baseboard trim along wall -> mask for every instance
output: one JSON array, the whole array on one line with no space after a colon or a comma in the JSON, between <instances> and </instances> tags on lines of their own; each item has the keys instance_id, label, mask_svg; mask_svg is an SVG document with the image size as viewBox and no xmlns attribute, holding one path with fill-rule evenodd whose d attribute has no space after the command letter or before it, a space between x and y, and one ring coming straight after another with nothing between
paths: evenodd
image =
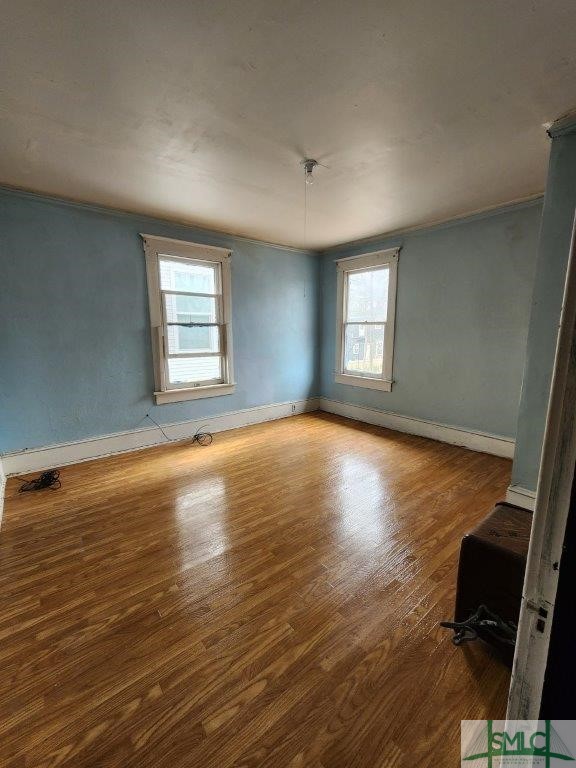
<instances>
[{"instance_id":1,"label":"baseboard trim along wall","mask_svg":"<svg viewBox=\"0 0 576 768\"><path fill-rule=\"evenodd\" d=\"M515 441L511 438L459 428L441 424L426 420L404 416L394 413L350 404L326 398L320 398L320 410L336 414L345 417L402 432L420 436L482 452L513 459L515 445Z\"/></svg>"},{"instance_id":2,"label":"baseboard trim along wall","mask_svg":"<svg viewBox=\"0 0 576 768\"><path fill-rule=\"evenodd\" d=\"M231 412L217 416L161 425L171 440L189 440L201 425L213 433L287 417L306 412L321 410L359 421L464 447L473 450L509 458L513 458L515 442L509 438L458 428L388 412L349 404L326 398L311 398L304 400L268 405ZM158 445L167 441L156 426L143 428L61 444L31 449L5 454L0 458L0 502L3 495L5 477L13 475L53 468L97 458ZM527 507L530 500L534 504L534 493L512 486L508 491L507 498L510 502Z\"/></svg>"},{"instance_id":3,"label":"baseboard trim along wall","mask_svg":"<svg viewBox=\"0 0 576 768\"><path fill-rule=\"evenodd\" d=\"M141 449L165 443L166 439L158 428L153 426L91 438L84 440L15 452L2 455L1 460L5 476L54 468L115 454ZM173 440L189 440L201 426L214 433L287 417L306 412L319 410L319 397L304 400L268 405L245 409L216 416L161 425L169 438Z\"/></svg>"},{"instance_id":4,"label":"baseboard trim along wall","mask_svg":"<svg viewBox=\"0 0 576 768\"><path fill-rule=\"evenodd\" d=\"M511 504L518 506L534 511L535 507L536 496L536 492L514 485L508 487L506 494L506 501Z\"/></svg>"},{"instance_id":5,"label":"baseboard trim along wall","mask_svg":"<svg viewBox=\"0 0 576 768\"><path fill-rule=\"evenodd\" d=\"M0 458L0 525L1 527L4 504L4 500L6 481L6 476L4 471L3 464L2 460Z\"/></svg>"},{"instance_id":6,"label":"baseboard trim along wall","mask_svg":"<svg viewBox=\"0 0 576 768\"><path fill-rule=\"evenodd\" d=\"M509 438L452 427L426 420L403 416L395 413L357 406L326 398L311 398L304 400L255 407L206 418L161 425L171 440L189 440L201 425L213 433L284 418L298 414L320 410L363 422L464 447L472 450L509 458L513 458L515 442ZM120 453L143 449L165 443L166 439L156 426L143 428L61 444L3 454L0 458L0 525L2 517L6 478L12 475L54 468ZM509 486L505 499L510 503L533 510L535 501L535 492L517 486Z\"/></svg>"}]
</instances>

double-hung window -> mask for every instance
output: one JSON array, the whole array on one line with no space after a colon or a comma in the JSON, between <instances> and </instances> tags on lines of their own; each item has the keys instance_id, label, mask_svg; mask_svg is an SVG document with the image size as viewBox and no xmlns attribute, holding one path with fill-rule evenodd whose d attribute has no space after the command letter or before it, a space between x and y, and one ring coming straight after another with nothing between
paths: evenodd
<instances>
[{"instance_id":1,"label":"double-hung window","mask_svg":"<svg viewBox=\"0 0 576 768\"><path fill-rule=\"evenodd\" d=\"M227 394L234 391L232 356L230 268L230 251L224 249L142 234L146 257L155 379L155 396L157 404Z\"/></svg>"},{"instance_id":2,"label":"double-hung window","mask_svg":"<svg viewBox=\"0 0 576 768\"><path fill-rule=\"evenodd\" d=\"M388 391L392 390L393 376L394 327L398 258L399 248L337 260L337 341L335 381L339 383Z\"/></svg>"}]
</instances>

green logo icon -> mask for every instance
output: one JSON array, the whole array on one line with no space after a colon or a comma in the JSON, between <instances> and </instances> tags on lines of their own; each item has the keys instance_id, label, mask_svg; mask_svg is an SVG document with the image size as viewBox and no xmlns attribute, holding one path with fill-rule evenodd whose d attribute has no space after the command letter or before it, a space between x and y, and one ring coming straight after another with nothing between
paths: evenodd
<instances>
[{"instance_id":1,"label":"green logo icon","mask_svg":"<svg viewBox=\"0 0 576 768\"><path fill-rule=\"evenodd\" d=\"M550 720L538 721L510 721L500 728L494 724L501 721L488 720L486 721L463 721L462 765L466 763L473 765L473 761L483 761L477 763L477 768L504 768L520 765L524 762L527 766L539 765L543 768L551 768L557 760L574 762L575 758L552 725ZM472 733L472 738L464 747L465 722L476 724Z\"/></svg>"}]
</instances>

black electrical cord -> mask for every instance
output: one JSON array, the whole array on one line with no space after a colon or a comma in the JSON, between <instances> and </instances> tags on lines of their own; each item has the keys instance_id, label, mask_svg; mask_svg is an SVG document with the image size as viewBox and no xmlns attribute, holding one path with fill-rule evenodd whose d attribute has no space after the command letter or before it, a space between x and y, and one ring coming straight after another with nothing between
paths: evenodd
<instances>
[{"instance_id":1,"label":"black electrical cord","mask_svg":"<svg viewBox=\"0 0 576 768\"><path fill-rule=\"evenodd\" d=\"M160 430L164 437L165 437L166 441L170 442L171 440L166 433L160 424L153 419L148 413L145 418L147 418L154 423L156 427Z\"/></svg>"},{"instance_id":2,"label":"black electrical cord","mask_svg":"<svg viewBox=\"0 0 576 768\"><path fill-rule=\"evenodd\" d=\"M197 443L202 446L209 446L213 441L213 434L204 430L205 425L203 425L197 429L191 440L192 443ZM148 413L147 418L151 420L162 433L168 442L172 441L160 424L153 419Z\"/></svg>"},{"instance_id":3,"label":"black electrical cord","mask_svg":"<svg viewBox=\"0 0 576 768\"><path fill-rule=\"evenodd\" d=\"M455 645L461 645L463 642L477 640L480 630L498 641L508 645L515 646L517 627L513 622L506 621L483 605L480 605L476 612L463 622L440 622L440 626L454 630L452 641Z\"/></svg>"},{"instance_id":4,"label":"black electrical cord","mask_svg":"<svg viewBox=\"0 0 576 768\"><path fill-rule=\"evenodd\" d=\"M45 488L49 488L52 490L56 490L60 488L62 484L59 478L60 474L59 470L48 470L41 473L39 477L34 479L25 481L19 489L20 493L24 492L41 490Z\"/></svg>"},{"instance_id":5,"label":"black electrical cord","mask_svg":"<svg viewBox=\"0 0 576 768\"><path fill-rule=\"evenodd\" d=\"M213 435L209 432L204 430L205 425L198 428L192 439L193 444L195 442L202 446L206 446L210 445L213 441Z\"/></svg>"}]
</instances>

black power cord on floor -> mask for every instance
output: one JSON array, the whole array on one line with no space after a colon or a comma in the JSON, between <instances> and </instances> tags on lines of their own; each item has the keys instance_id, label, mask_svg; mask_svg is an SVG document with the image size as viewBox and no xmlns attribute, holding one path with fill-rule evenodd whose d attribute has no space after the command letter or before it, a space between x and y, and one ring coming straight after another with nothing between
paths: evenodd
<instances>
[{"instance_id":1,"label":"black power cord on floor","mask_svg":"<svg viewBox=\"0 0 576 768\"><path fill-rule=\"evenodd\" d=\"M454 630L455 634L452 639L453 645L460 645L465 642L476 640L479 636L479 632L483 632L489 635L494 639L507 645L514 646L516 640L517 626L512 622L507 621L488 609L485 605L480 605L476 612L463 622L440 622L440 626Z\"/></svg>"},{"instance_id":2,"label":"black power cord on floor","mask_svg":"<svg viewBox=\"0 0 576 768\"><path fill-rule=\"evenodd\" d=\"M41 489L49 488L52 490L56 490L60 488L62 484L59 470L48 470L41 473L39 477L34 479L25 481L19 489L20 493L25 492L43 490Z\"/></svg>"},{"instance_id":3,"label":"black power cord on floor","mask_svg":"<svg viewBox=\"0 0 576 768\"><path fill-rule=\"evenodd\" d=\"M213 434L204 430L205 425L203 425L197 429L191 440L192 443L197 443L202 446L209 446L213 441ZM172 440L166 433L162 426L157 422L148 414L145 416L156 425L168 442L172 442Z\"/></svg>"}]
</instances>

